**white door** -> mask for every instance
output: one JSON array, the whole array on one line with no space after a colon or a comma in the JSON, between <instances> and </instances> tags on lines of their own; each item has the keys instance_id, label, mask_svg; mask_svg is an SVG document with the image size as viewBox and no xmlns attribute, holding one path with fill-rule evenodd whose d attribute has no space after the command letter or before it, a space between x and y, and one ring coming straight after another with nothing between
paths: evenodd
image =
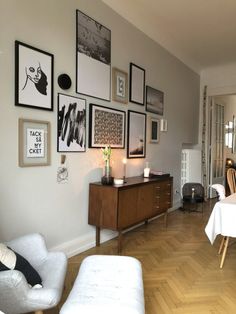
<instances>
[{"instance_id":1,"label":"white door","mask_svg":"<svg viewBox=\"0 0 236 314\"><path fill-rule=\"evenodd\" d=\"M210 108L210 112L209 116L210 120L209 126L210 124L209 141L210 145L209 146L209 185L218 183L224 185L224 106L220 104L214 103L214 97L211 97ZM214 197L216 192L212 189L210 189L210 197Z\"/></svg>"}]
</instances>

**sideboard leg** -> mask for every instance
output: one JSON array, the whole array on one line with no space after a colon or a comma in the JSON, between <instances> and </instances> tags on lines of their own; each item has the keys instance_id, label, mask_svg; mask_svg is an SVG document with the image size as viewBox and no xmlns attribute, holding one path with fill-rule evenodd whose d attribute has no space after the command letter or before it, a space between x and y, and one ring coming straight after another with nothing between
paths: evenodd
<instances>
[{"instance_id":1,"label":"sideboard leg","mask_svg":"<svg viewBox=\"0 0 236 314\"><path fill-rule=\"evenodd\" d=\"M96 225L96 246L100 246L100 227L97 227Z\"/></svg>"},{"instance_id":2,"label":"sideboard leg","mask_svg":"<svg viewBox=\"0 0 236 314\"><path fill-rule=\"evenodd\" d=\"M168 220L167 222L168 215L168 211L167 209L164 215L164 220L166 229L167 227Z\"/></svg>"},{"instance_id":3,"label":"sideboard leg","mask_svg":"<svg viewBox=\"0 0 236 314\"><path fill-rule=\"evenodd\" d=\"M149 219L145 220L145 225L148 225L148 220Z\"/></svg>"},{"instance_id":4,"label":"sideboard leg","mask_svg":"<svg viewBox=\"0 0 236 314\"><path fill-rule=\"evenodd\" d=\"M122 253L121 252L122 246L122 231L119 231L118 238L118 254Z\"/></svg>"}]
</instances>

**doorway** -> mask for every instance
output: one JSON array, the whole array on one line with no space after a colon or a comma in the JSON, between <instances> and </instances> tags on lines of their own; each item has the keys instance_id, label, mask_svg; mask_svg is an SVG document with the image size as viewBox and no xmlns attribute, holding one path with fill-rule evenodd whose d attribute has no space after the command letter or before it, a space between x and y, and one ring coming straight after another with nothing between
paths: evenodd
<instances>
[{"instance_id":1,"label":"doorway","mask_svg":"<svg viewBox=\"0 0 236 314\"><path fill-rule=\"evenodd\" d=\"M208 109L209 107L208 140L209 145L208 158L208 187L216 183L225 185L225 180L226 174L225 170L226 158L230 159L234 162L236 161L235 148L234 150L236 137L235 134L236 125L235 127L236 105L236 94L231 94L229 95L209 96ZM209 191L209 197L215 197L215 191L210 188Z\"/></svg>"}]
</instances>

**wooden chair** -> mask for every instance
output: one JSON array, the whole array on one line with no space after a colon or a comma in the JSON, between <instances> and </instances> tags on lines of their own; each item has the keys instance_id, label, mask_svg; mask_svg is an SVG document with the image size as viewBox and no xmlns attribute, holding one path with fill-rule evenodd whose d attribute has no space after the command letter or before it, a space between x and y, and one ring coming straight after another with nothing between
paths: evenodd
<instances>
[{"instance_id":1,"label":"wooden chair","mask_svg":"<svg viewBox=\"0 0 236 314\"><path fill-rule=\"evenodd\" d=\"M233 168L229 168L227 171L227 181L230 191L231 194L236 193L236 170Z\"/></svg>"}]
</instances>

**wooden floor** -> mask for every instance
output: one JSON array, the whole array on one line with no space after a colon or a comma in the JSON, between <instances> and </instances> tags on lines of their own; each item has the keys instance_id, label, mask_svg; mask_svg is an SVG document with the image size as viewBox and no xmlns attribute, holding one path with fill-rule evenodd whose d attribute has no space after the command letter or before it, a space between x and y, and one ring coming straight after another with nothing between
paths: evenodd
<instances>
[{"instance_id":1,"label":"wooden floor","mask_svg":"<svg viewBox=\"0 0 236 314\"><path fill-rule=\"evenodd\" d=\"M212 247L204 231L205 226L214 203L213 201L207 203L204 210L204 214L193 212L190 213L177 210L168 215L168 228L164 228L163 217L157 219L132 231L125 234L123 238L123 248L122 255L132 256L137 258L142 262L145 296L145 300L146 314L164 313L185 314L225 313L230 314L236 313L236 245L230 245L228 251L223 269L220 270L219 265L220 259L217 253L220 240L219 236ZM61 303L57 309L45 311L48 314L56 314L63 303L72 287L80 266L80 264L84 257L95 254L117 254L117 240L115 239L102 244L99 248L94 248L69 259L69 263L64 292Z\"/></svg>"}]
</instances>

